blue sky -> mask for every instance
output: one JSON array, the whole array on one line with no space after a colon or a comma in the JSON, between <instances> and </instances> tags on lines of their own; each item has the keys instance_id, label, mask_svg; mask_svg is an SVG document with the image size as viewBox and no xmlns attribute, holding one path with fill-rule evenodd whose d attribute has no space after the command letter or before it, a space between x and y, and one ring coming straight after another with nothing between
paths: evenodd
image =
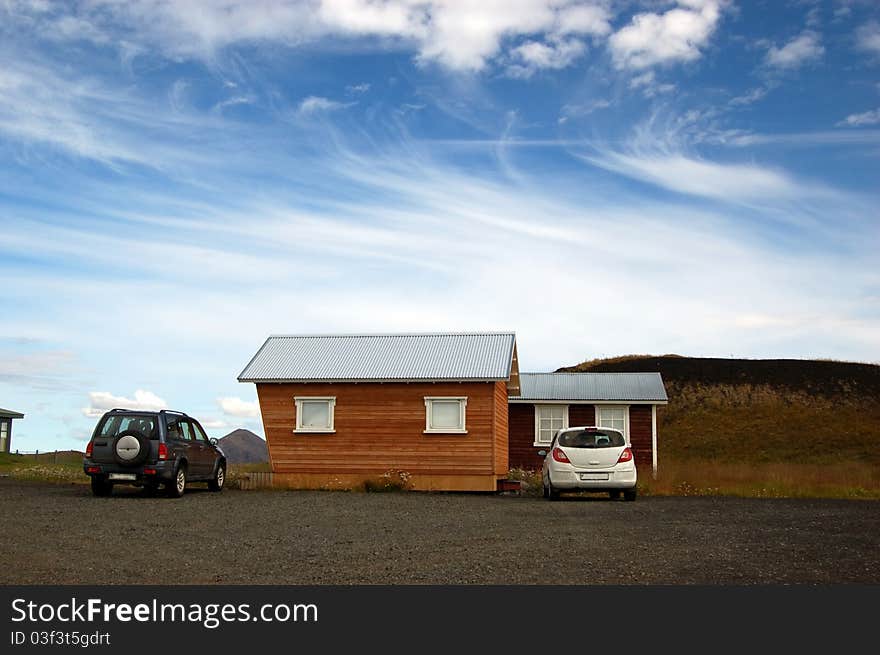
<instances>
[{"instance_id":1,"label":"blue sky","mask_svg":"<svg viewBox=\"0 0 880 655\"><path fill-rule=\"evenodd\" d=\"M799 1L331 0L309 2L110 0L58 3L8 0L0 5L0 406L27 413L15 428L14 446L24 450L82 447L98 415L112 405L177 408L200 417L213 437L243 425L261 433L254 389L234 379L268 334L514 329L524 370L548 370L602 355L672 352L700 356L880 359L880 214L880 11L873 1Z\"/></svg>"}]
</instances>

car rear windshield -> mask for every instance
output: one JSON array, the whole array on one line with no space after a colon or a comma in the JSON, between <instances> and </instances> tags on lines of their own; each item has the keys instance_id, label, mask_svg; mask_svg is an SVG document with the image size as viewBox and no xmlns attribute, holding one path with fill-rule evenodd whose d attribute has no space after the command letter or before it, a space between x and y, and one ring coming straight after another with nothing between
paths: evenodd
<instances>
[{"instance_id":1,"label":"car rear windshield","mask_svg":"<svg viewBox=\"0 0 880 655\"><path fill-rule=\"evenodd\" d=\"M142 433L147 437L151 439L158 439L157 420L156 416L146 415L127 415L115 415L105 416L99 430L96 433L96 438L114 438L122 432L133 431Z\"/></svg>"},{"instance_id":2,"label":"car rear windshield","mask_svg":"<svg viewBox=\"0 0 880 655\"><path fill-rule=\"evenodd\" d=\"M625 441L621 433L615 431L587 430L562 432L559 437L559 445L564 447L585 448L594 448L621 447L625 445Z\"/></svg>"}]
</instances>

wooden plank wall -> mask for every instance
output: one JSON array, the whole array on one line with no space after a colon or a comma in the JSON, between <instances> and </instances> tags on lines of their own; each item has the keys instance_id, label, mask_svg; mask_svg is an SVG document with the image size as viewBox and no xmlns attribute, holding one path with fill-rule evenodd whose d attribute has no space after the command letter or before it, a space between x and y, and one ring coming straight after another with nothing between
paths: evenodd
<instances>
[{"instance_id":1,"label":"wooden plank wall","mask_svg":"<svg viewBox=\"0 0 880 655\"><path fill-rule=\"evenodd\" d=\"M506 460L506 416L507 398L505 390L502 410L496 409L499 383L420 383L258 384L257 389L273 470L276 474L373 475L396 469L415 475L448 476L490 476L494 479L502 459ZM467 396L466 434L435 435L425 433L425 396ZM295 396L335 396L335 434L295 434L296 416ZM503 431L505 455L495 454Z\"/></svg>"},{"instance_id":2,"label":"wooden plank wall","mask_svg":"<svg viewBox=\"0 0 880 655\"><path fill-rule=\"evenodd\" d=\"M499 381L495 383L494 395L495 411L494 433L495 449L495 476L507 476L509 469L509 411L507 382Z\"/></svg>"},{"instance_id":3,"label":"wooden plank wall","mask_svg":"<svg viewBox=\"0 0 880 655\"><path fill-rule=\"evenodd\" d=\"M640 475L647 475L651 473L653 456L652 445L652 416L651 405L631 405L629 418L630 441Z\"/></svg>"}]
</instances>

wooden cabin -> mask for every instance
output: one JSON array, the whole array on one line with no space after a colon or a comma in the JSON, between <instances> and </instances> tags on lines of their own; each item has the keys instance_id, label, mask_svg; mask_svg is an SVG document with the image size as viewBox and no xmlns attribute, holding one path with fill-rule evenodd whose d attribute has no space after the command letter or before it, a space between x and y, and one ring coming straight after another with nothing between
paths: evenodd
<instances>
[{"instance_id":1,"label":"wooden cabin","mask_svg":"<svg viewBox=\"0 0 880 655\"><path fill-rule=\"evenodd\" d=\"M516 346L514 333L473 333L270 336L238 377L239 382L255 383L273 472L273 484L301 488L351 488L390 473L404 472L415 490L495 491L508 472L508 398L520 394Z\"/></svg>"}]
</instances>

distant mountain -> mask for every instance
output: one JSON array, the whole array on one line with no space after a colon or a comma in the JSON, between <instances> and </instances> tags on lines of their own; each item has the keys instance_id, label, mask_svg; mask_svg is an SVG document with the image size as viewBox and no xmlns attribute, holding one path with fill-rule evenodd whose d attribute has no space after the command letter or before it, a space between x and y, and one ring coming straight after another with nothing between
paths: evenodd
<instances>
[{"instance_id":1,"label":"distant mountain","mask_svg":"<svg viewBox=\"0 0 880 655\"><path fill-rule=\"evenodd\" d=\"M822 464L838 461L880 465L880 365L822 360L761 360L683 357L676 355L631 355L590 361L558 370L594 372L660 372L669 396L669 404L658 411L660 456L678 461L695 459L749 463L776 462Z\"/></svg>"},{"instance_id":2,"label":"distant mountain","mask_svg":"<svg viewBox=\"0 0 880 655\"><path fill-rule=\"evenodd\" d=\"M219 444L227 458L228 462L237 464L252 463L265 463L269 461L268 450L265 440L247 429L237 429L218 440Z\"/></svg>"}]
</instances>

